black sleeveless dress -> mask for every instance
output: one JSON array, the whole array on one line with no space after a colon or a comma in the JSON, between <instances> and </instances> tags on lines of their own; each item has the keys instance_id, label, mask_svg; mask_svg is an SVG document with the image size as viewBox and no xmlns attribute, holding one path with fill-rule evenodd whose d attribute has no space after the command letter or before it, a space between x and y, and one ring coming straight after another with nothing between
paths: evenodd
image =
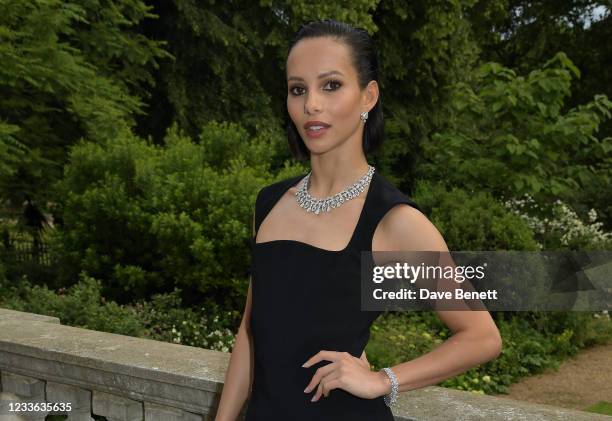
<instances>
[{"instance_id":1,"label":"black sleeveless dress","mask_svg":"<svg viewBox=\"0 0 612 421\"><path fill-rule=\"evenodd\" d=\"M381 312L360 311L360 289L361 251L370 251L374 232L380 220L393 206L403 203L419 209L415 203L375 171L371 181L357 225L346 248L339 251L331 251L294 240L275 240L259 243L252 237L252 294L251 327L254 345L254 379L246 415L246 421L393 421L394 417L382 398L370 399L361 398L341 389L332 389L327 397L321 396L317 402L309 402L318 388L308 393L303 392L317 369L331 362L325 360L306 368L300 366L320 350L346 351L359 359L368 341L370 326ZM264 218L289 188L296 185L306 174L275 183L263 188L257 196L255 210L255 228L257 233Z\"/></svg>"}]
</instances>

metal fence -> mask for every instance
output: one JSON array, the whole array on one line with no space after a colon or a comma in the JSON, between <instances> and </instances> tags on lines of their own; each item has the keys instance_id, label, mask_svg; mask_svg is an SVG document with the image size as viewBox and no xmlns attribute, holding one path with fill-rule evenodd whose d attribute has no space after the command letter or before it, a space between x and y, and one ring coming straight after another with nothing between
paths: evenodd
<instances>
[{"instance_id":1,"label":"metal fence","mask_svg":"<svg viewBox=\"0 0 612 421\"><path fill-rule=\"evenodd\" d=\"M36 263L45 266L51 266L53 262L46 243L26 240L12 240L8 245L0 246L0 253L4 261L19 263Z\"/></svg>"}]
</instances>

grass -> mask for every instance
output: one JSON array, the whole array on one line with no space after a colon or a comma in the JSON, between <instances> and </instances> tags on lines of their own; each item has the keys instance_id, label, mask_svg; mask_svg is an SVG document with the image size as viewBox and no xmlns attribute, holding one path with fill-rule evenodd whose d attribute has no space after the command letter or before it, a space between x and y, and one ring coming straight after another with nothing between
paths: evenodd
<instances>
[{"instance_id":1,"label":"grass","mask_svg":"<svg viewBox=\"0 0 612 421\"><path fill-rule=\"evenodd\" d=\"M585 411L602 414L607 415L612 415L612 402L602 401L599 402L584 409Z\"/></svg>"}]
</instances>

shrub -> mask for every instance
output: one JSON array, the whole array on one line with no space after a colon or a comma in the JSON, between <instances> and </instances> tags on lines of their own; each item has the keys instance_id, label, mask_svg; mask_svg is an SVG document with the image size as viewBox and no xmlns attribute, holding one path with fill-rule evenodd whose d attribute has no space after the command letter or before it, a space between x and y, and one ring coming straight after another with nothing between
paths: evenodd
<instances>
[{"instance_id":1,"label":"shrub","mask_svg":"<svg viewBox=\"0 0 612 421\"><path fill-rule=\"evenodd\" d=\"M25 278L21 279L16 285L10 286L6 283L0 287L2 294L0 305L16 310L58 317L62 324L94 330L137 336L143 333L141 324L130 309L114 302L108 302L100 295L101 287L101 282L83 273L80 277L80 281L67 289L62 288L57 291L51 290L45 286L33 285Z\"/></svg>"},{"instance_id":2,"label":"shrub","mask_svg":"<svg viewBox=\"0 0 612 421\"><path fill-rule=\"evenodd\" d=\"M424 210L445 239L450 250L537 250L537 244L533 237L533 233L525 221L507 209L489 194L484 192L470 192L457 188L447 189L442 185L422 180L417 183L413 198Z\"/></svg>"},{"instance_id":3,"label":"shrub","mask_svg":"<svg viewBox=\"0 0 612 421\"><path fill-rule=\"evenodd\" d=\"M168 131L164 146L154 146L128 133L103 145L84 143L73 149L62 181L57 186L59 202L63 203L62 215L65 225L52 239L52 248L58 256L60 272L56 287L73 283L76 275L83 270L102 281L105 297L123 303L150 298L153 294L170 292L176 287L180 289L186 306L192 306L206 298L214 299L226 308L237 308L244 303L250 261L249 245L255 197L260 188L274 181L303 171L303 167L287 165L273 175L267 165L275 152L274 139L249 139L245 131L237 125L212 122L203 128L199 143L195 143L174 128Z\"/></svg>"},{"instance_id":4,"label":"shrub","mask_svg":"<svg viewBox=\"0 0 612 421\"><path fill-rule=\"evenodd\" d=\"M82 273L79 282L67 289L51 290L45 286L33 285L25 277L16 283L10 283L2 276L0 264L0 306L16 310L58 317L62 324L94 330L139 337L229 352L234 344L235 334L242 315L237 311L222 311L216 303L208 302L200 308L181 308L180 290L176 289L171 293L154 295L152 301L140 301L132 305L119 305L100 296L101 282Z\"/></svg>"},{"instance_id":5,"label":"shrub","mask_svg":"<svg viewBox=\"0 0 612 421\"><path fill-rule=\"evenodd\" d=\"M150 301L139 301L132 307L146 330L146 336L152 339L194 346L226 352L230 352L234 345L235 336L242 314L237 310L224 311L215 303L211 301L206 302L202 307L194 308L181 308L180 289L175 289L172 293L155 294Z\"/></svg>"}]
</instances>

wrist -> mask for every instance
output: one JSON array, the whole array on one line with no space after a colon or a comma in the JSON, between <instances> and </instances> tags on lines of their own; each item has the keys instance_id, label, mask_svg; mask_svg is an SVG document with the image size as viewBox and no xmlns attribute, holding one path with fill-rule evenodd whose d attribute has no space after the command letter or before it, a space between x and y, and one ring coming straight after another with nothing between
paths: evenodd
<instances>
[{"instance_id":1,"label":"wrist","mask_svg":"<svg viewBox=\"0 0 612 421\"><path fill-rule=\"evenodd\" d=\"M390 379L385 373L384 371L378 371L377 373L380 383L380 387L379 396L383 396L387 395L391 393L392 387L392 383Z\"/></svg>"}]
</instances>

